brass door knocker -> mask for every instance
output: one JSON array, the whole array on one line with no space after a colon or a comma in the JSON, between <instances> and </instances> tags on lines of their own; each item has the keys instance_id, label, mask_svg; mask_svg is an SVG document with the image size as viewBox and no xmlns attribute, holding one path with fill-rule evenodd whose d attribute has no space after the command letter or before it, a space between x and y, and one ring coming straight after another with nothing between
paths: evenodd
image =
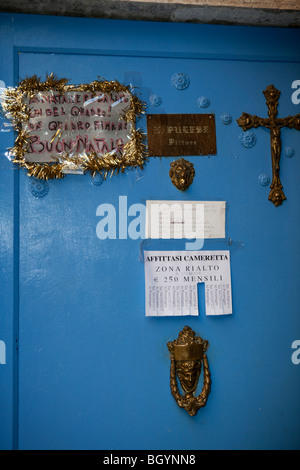
<instances>
[{"instance_id":1,"label":"brass door knocker","mask_svg":"<svg viewBox=\"0 0 300 470\"><path fill-rule=\"evenodd\" d=\"M169 172L170 177L172 182L177 189L184 191L192 184L195 174L194 165L188 161L182 158L178 159L180 160L175 160L170 164L171 168Z\"/></svg>"},{"instance_id":2,"label":"brass door knocker","mask_svg":"<svg viewBox=\"0 0 300 470\"><path fill-rule=\"evenodd\" d=\"M170 370L170 382L171 392L179 407L184 408L190 416L195 416L199 409L205 406L210 392L211 382L209 367L206 352L208 348L208 341L201 339L190 327L185 326L179 334L178 339L167 343L170 354L171 363ZM201 394L194 397L201 371L202 362L204 373L204 383ZM176 375L178 378L182 389L185 393L184 397L180 392L177 383Z\"/></svg>"}]
</instances>

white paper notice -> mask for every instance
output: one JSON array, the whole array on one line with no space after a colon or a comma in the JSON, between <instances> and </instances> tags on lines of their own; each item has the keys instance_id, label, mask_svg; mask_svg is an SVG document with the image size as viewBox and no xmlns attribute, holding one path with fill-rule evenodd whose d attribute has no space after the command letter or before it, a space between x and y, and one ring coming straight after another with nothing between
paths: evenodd
<instances>
[{"instance_id":1,"label":"white paper notice","mask_svg":"<svg viewBox=\"0 0 300 470\"><path fill-rule=\"evenodd\" d=\"M232 314L231 274L230 269L230 251L144 251L145 277L146 316L167 316L198 315L198 306L197 283L205 283L205 295L206 315L221 315Z\"/></svg>"},{"instance_id":2,"label":"white paper notice","mask_svg":"<svg viewBox=\"0 0 300 470\"><path fill-rule=\"evenodd\" d=\"M225 238L225 217L226 201L158 201L148 200L146 203L146 231L145 229L146 238L157 239L159 238L164 239L192 239Z\"/></svg>"}]
</instances>

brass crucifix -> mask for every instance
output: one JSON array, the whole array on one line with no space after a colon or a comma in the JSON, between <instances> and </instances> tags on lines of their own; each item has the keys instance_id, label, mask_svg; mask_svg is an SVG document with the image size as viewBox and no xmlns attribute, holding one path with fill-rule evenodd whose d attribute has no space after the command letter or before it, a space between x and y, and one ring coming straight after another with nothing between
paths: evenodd
<instances>
[{"instance_id":1,"label":"brass crucifix","mask_svg":"<svg viewBox=\"0 0 300 470\"><path fill-rule=\"evenodd\" d=\"M269 198L268 199L274 203L276 207L282 204L282 201L286 199L280 179L279 175L280 171L281 143L281 128L285 127L294 128L300 131L300 114L293 116L289 116L285 118L277 118L278 110L277 111L279 97L281 92L274 87L274 85L269 85L263 92L265 96L268 109L268 114L269 118L261 118L255 115L251 115L247 113L242 113L241 117L237 120L238 125L245 131L252 128L262 126L270 129L272 165L272 182L270 188Z\"/></svg>"}]
</instances>

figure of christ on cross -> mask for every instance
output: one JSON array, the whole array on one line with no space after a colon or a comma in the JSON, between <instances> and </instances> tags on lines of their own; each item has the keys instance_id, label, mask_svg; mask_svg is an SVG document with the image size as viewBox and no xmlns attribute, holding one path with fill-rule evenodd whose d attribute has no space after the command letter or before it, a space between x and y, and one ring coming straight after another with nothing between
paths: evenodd
<instances>
[{"instance_id":1,"label":"figure of christ on cross","mask_svg":"<svg viewBox=\"0 0 300 470\"><path fill-rule=\"evenodd\" d=\"M269 118L261 118L255 115L251 115L247 113L242 113L241 117L237 120L238 125L243 128L244 131L261 126L270 129L272 165L272 182L270 187L269 200L273 202L277 206L282 204L282 201L286 199L280 179L280 168L281 146L281 128L285 127L294 128L300 131L300 114L293 116L289 116L285 118L277 118L278 110L278 101L281 92L274 87L274 85L269 85L263 92L265 96L268 109L268 114Z\"/></svg>"}]
</instances>

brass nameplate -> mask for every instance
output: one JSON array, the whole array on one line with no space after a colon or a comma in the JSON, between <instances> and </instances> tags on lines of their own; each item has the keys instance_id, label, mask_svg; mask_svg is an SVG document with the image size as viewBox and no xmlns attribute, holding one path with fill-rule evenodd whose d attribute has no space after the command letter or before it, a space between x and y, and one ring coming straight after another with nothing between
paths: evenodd
<instances>
[{"instance_id":1,"label":"brass nameplate","mask_svg":"<svg viewBox=\"0 0 300 470\"><path fill-rule=\"evenodd\" d=\"M217 153L216 144L216 137L215 118L214 114L147 114L147 121L148 147L149 156L166 156L213 155Z\"/></svg>"}]
</instances>

